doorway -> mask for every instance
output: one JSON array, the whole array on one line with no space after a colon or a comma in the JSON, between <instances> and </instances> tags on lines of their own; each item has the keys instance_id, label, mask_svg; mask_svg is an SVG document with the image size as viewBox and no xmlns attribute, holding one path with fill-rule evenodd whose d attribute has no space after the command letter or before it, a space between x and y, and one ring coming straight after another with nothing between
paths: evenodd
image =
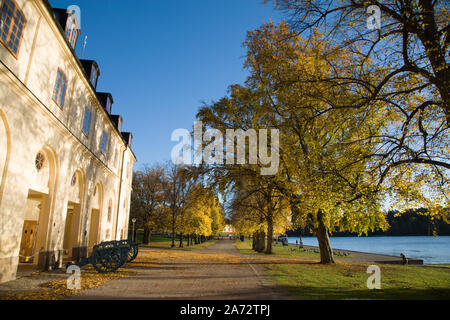
<instances>
[{"instance_id":1,"label":"doorway","mask_svg":"<svg viewBox=\"0 0 450 320\"><path fill-rule=\"evenodd\" d=\"M63 261L72 261L74 254L73 249L74 245L76 248L78 239L80 220L80 214L81 208L80 204L72 202L68 202L67 213L66 217L64 237L63 244Z\"/></svg>"},{"instance_id":2,"label":"doorway","mask_svg":"<svg viewBox=\"0 0 450 320\"><path fill-rule=\"evenodd\" d=\"M91 211L90 224L89 239L89 243L88 247L90 252L92 249L92 247L98 243L99 230L100 216L100 210L96 209L92 209Z\"/></svg>"},{"instance_id":3,"label":"doorway","mask_svg":"<svg viewBox=\"0 0 450 320\"><path fill-rule=\"evenodd\" d=\"M19 255L19 263L26 264L37 264L38 260L39 246L38 247L39 238L38 236L40 231L43 232L43 230L39 230L39 225L49 219L45 219L47 215L45 213L44 206L49 195L30 190L28 195L26 209L26 213L22 230ZM41 234L41 240L43 237Z\"/></svg>"}]
</instances>

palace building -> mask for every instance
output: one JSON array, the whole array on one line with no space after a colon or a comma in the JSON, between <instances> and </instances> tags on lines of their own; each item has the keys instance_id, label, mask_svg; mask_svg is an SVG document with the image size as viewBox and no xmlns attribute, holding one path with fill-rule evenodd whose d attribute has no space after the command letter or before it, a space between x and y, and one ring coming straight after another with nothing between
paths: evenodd
<instances>
[{"instance_id":1,"label":"palace building","mask_svg":"<svg viewBox=\"0 0 450 320\"><path fill-rule=\"evenodd\" d=\"M122 116L112 114L113 97L110 93L97 91L97 85L101 79L101 70L96 61L79 59L74 50L80 35L80 26L76 14L69 10L52 8L47 0L0 0L0 283L15 279L18 270L25 268L48 270L60 268L65 261L75 261L87 256L94 245L103 241L127 238L132 174L136 159L131 148L132 133L122 131Z\"/></svg>"}]
</instances>

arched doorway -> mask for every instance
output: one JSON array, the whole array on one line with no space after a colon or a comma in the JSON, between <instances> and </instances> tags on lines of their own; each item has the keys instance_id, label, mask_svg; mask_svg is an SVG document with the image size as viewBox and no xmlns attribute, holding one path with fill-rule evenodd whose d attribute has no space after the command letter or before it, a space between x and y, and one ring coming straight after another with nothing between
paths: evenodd
<instances>
[{"instance_id":1,"label":"arched doorway","mask_svg":"<svg viewBox=\"0 0 450 320\"><path fill-rule=\"evenodd\" d=\"M55 258L49 250L48 242L49 234L51 231L51 227L50 217L52 208L52 196L56 178L57 168L57 161L54 153L50 147L44 147L35 154L33 159L30 156L31 173L29 176L29 187L25 215L20 245L19 258L19 268L21 263L39 265L40 268L46 270Z\"/></svg>"},{"instance_id":2,"label":"arched doorway","mask_svg":"<svg viewBox=\"0 0 450 320\"><path fill-rule=\"evenodd\" d=\"M70 180L68 190L68 198L64 237L63 244L63 259L67 261L73 260L74 256L78 259L79 253L73 251L79 250L79 244L81 236L80 232L81 222L81 203L83 198L84 182L84 176L81 170L76 170L73 174Z\"/></svg>"}]
</instances>

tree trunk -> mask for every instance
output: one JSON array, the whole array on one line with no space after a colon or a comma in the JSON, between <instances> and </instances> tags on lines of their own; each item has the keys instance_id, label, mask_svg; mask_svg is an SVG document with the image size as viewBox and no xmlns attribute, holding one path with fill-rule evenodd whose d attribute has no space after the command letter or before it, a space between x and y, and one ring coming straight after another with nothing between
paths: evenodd
<instances>
[{"instance_id":1,"label":"tree trunk","mask_svg":"<svg viewBox=\"0 0 450 320\"><path fill-rule=\"evenodd\" d=\"M255 233L257 232L253 233L252 240L252 250L255 250L256 252L256 243L257 233Z\"/></svg>"},{"instance_id":2,"label":"tree trunk","mask_svg":"<svg viewBox=\"0 0 450 320\"><path fill-rule=\"evenodd\" d=\"M176 214L172 213L172 240L171 247L174 248L175 246L175 236L176 238L175 229L175 215Z\"/></svg>"},{"instance_id":3,"label":"tree trunk","mask_svg":"<svg viewBox=\"0 0 450 320\"><path fill-rule=\"evenodd\" d=\"M172 241L171 246L172 248L175 247L175 238L176 236L174 230L172 233Z\"/></svg>"},{"instance_id":4,"label":"tree trunk","mask_svg":"<svg viewBox=\"0 0 450 320\"><path fill-rule=\"evenodd\" d=\"M303 241L302 237L303 233L303 227L301 230L300 236L300 240L299 247L302 248L303 248Z\"/></svg>"},{"instance_id":5,"label":"tree trunk","mask_svg":"<svg viewBox=\"0 0 450 320\"><path fill-rule=\"evenodd\" d=\"M149 226L144 226L143 243L144 244L149 244L150 240L150 234L151 236L150 229L147 227ZM132 237L135 239L136 239L136 236Z\"/></svg>"},{"instance_id":6,"label":"tree trunk","mask_svg":"<svg viewBox=\"0 0 450 320\"><path fill-rule=\"evenodd\" d=\"M259 252L264 252L265 248L265 241L266 235L264 230L262 230L260 236L260 248Z\"/></svg>"},{"instance_id":7,"label":"tree trunk","mask_svg":"<svg viewBox=\"0 0 450 320\"><path fill-rule=\"evenodd\" d=\"M186 243L189 248L190 245L190 237L191 237L189 233L187 236L187 242Z\"/></svg>"},{"instance_id":8,"label":"tree trunk","mask_svg":"<svg viewBox=\"0 0 450 320\"><path fill-rule=\"evenodd\" d=\"M318 222L318 226L316 230L316 235L318 240L321 260L320 263L325 264L333 264L335 263L333 254L329 238L328 231L327 227L325 226L324 221L323 213L320 209L317 216Z\"/></svg>"},{"instance_id":9,"label":"tree trunk","mask_svg":"<svg viewBox=\"0 0 450 320\"><path fill-rule=\"evenodd\" d=\"M273 218L271 212L268 216L267 221L268 228L267 239L266 254L272 254L273 240Z\"/></svg>"},{"instance_id":10,"label":"tree trunk","mask_svg":"<svg viewBox=\"0 0 450 320\"><path fill-rule=\"evenodd\" d=\"M183 233L180 234L180 238L179 247L182 248L183 248Z\"/></svg>"},{"instance_id":11,"label":"tree trunk","mask_svg":"<svg viewBox=\"0 0 450 320\"><path fill-rule=\"evenodd\" d=\"M256 251L259 252L263 252L265 248L265 233L263 230L259 230L257 233L256 247Z\"/></svg>"}]
</instances>

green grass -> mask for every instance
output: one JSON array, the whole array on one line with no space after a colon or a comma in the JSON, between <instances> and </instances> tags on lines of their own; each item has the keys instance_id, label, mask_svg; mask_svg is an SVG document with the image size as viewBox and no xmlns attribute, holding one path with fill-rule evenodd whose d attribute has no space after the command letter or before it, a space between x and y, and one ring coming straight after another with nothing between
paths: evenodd
<instances>
[{"instance_id":1,"label":"green grass","mask_svg":"<svg viewBox=\"0 0 450 320\"><path fill-rule=\"evenodd\" d=\"M296 299L323 300L360 299L405 300L450 299L450 265L412 265L408 266L379 264L381 272L381 290L368 290L367 285L367 280L371 275L366 272L368 265L349 262L345 257L336 257L337 264L331 265L322 265L310 259L320 260L319 253L299 251L298 249L279 244L274 246L274 256L287 256L299 258L305 258L303 262L297 263L281 263L265 265L272 280L286 287L289 293ZM255 253L251 248L251 241L247 239L243 243L239 240L235 241L235 245L241 253L249 253L263 255L265 253Z\"/></svg>"},{"instance_id":2,"label":"green grass","mask_svg":"<svg viewBox=\"0 0 450 320\"><path fill-rule=\"evenodd\" d=\"M379 265L381 272L381 290L368 290L366 283L370 274L366 273L367 265L348 263L338 263L334 265L323 265L316 263L304 263L302 264L284 264L268 265L268 272L273 280L285 286L296 299L321 299L325 300L348 299L377 299L390 300L403 299L407 300L414 299L450 299L450 266L413 266Z\"/></svg>"},{"instance_id":3,"label":"green grass","mask_svg":"<svg viewBox=\"0 0 450 320\"><path fill-rule=\"evenodd\" d=\"M310 250L306 249L297 248L294 246L284 246L280 243L276 244L274 242L273 247L273 256L281 256L296 257L300 257L312 259L320 259L320 254ZM242 253L250 253L265 254L263 253L258 253L252 250L252 240L246 239L242 243L238 238L235 242L236 248ZM344 259L352 256L350 255L348 256L336 256L337 259L343 258Z\"/></svg>"}]
</instances>

